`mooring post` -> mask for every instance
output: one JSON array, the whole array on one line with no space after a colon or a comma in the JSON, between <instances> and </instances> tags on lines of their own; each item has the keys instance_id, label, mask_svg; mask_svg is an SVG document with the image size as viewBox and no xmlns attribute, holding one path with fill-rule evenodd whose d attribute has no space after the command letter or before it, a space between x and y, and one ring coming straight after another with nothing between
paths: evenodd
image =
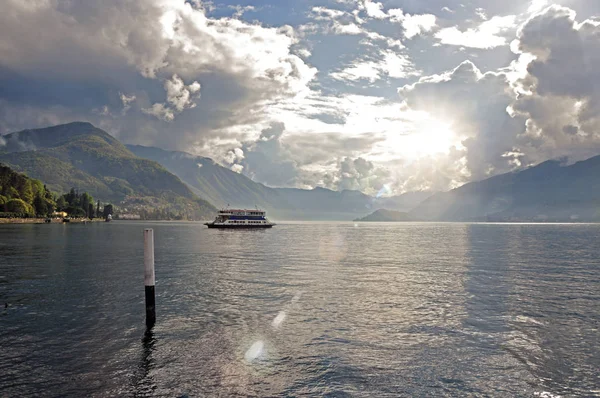
<instances>
[{"instance_id":1,"label":"mooring post","mask_svg":"<svg viewBox=\"0 0 600 398\"><path fill-rule=\"evenodd\" d=\"M153 229L148 228L144 230L144 254L145 280L145 292L146 314L146 324L147 328L152 328L154 325L156 320L155 305L155 280L154 257L154 248Z\"/></svg>"}]
</instances>

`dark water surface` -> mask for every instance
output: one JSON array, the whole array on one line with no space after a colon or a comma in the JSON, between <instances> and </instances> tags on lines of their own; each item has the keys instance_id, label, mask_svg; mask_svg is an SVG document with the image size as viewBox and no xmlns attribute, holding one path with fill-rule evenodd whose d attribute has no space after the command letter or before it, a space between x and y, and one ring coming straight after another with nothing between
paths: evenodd
<instances>
[{"instance_id":1,"label":"dark water surface","mask_svg":"<svg viewBox=\"0 0 600 398\"><path fill-rule=\"evenodd\" d=\"M475 396L510 397L600 396L600 225L392 224L283 223L268 231L210 231L200 223L110 223L87 225L0 225L0 396L173 396L357 396L390 397ZM158 322L151 334L144 334L143 227L155 228Z\"/></svg>"}]
</instances>

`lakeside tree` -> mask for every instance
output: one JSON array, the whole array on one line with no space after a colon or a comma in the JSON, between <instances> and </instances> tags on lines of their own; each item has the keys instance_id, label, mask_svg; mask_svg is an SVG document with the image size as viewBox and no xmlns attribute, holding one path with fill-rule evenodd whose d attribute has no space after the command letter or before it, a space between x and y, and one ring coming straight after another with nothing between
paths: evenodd
<instances>
[{"instance_id":1,"label":"lakeside tree","mask_svg":"<svg viewBox=\"0 0 600 398\"><path fill-rule=\"evenodd\" d=\"M112 217L113 211L113 206L112 204L104 205L103 216L106 219L110 214Z\"/></svg>"},{"instance_id":2,"label":"lakeside tree","mask_svg":"<svg viewBox=\"0 0 600 398\"><path fill-rule=\"evenodd\" d=\"M24 217L45 216L54 211L55 204L52 193L48 189L41 181L27 177L26 175L16 172L7 166L0 164L0 217Z\"/></svg>"},{"instance_id":3,"label":"lakeside tree","mask_svg":"<svg viewBox=\"0 0 600 398\"><path fill-rule=\"evenodd\" d=\"M56 204L57 211L65 211L67 207L67 203L64 197L65 196L61 196L57 199Z\"/></svg>"},{"instance_id":4,"label":"lakeside tree","mask_svg":"<svg viewBox=\"0 0 600 398\"><path fill-rule=\"evenodd\" d=\"M92 218L94 215L94 210L93 206L94 200L92 196L86 192L80 193L75 188L71 188L71 190L57 199L56 205L59 210L64 211L71 217L85 217Z\"/></svg>"}]
</instances>

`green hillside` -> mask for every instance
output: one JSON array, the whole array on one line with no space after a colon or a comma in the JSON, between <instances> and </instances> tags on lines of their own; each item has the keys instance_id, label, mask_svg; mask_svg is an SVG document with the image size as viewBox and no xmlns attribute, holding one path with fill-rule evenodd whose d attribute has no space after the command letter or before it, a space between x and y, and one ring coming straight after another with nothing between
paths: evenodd
<instances>
[{"instance_id":1,"label":"green hillside","mask_svg":"<svg viewBox=\"0 0 600 398\"><path fill-rule=\"evenodd\" d=\"M233 207L252 207L256 206L267 209L279 208L282 200L276 190L255 182L243 175L223 167L216 163L212 159L195 156L184 152L166 151L158 148L135 145L128 145L127 148L140 157L157 161L183 180L198 194L217 206L222 207L229 205Z\"/></svg>"},{"instance_id":2,"label":"green hillside","mask_svg":"<svg viewBox=\"0 0 600 398\"><path fill-rule=\"evenodd\" d=\"M54 210L55 203L53 199L52 194L42 182L38 180L30 178L22 174L16 172L4 165L0 164L0 217L32 217L37 215L44 216L50 213Z\"/></svg>"},{"instance_id":3,"label":"green hillside","mask_svg":"<svg viewBox=\"0 0 600 398\"><path fill-rule=\"evenodd\" d=\"M113 201L123 212L134 213L147 212L157 209L186 218L195 219L206 219L213 215L215 208L208 202L199 198L178 178L156 162L150 160L138 158L122 144L107 133L88 123L77 122L43 129L26 130L5 136L6 144L4 154L0 154L0 160L17 170L44 181L54 191L65 192L74 187L81 191L85 191L102 201Z\"/></svg>"}]
</instances>

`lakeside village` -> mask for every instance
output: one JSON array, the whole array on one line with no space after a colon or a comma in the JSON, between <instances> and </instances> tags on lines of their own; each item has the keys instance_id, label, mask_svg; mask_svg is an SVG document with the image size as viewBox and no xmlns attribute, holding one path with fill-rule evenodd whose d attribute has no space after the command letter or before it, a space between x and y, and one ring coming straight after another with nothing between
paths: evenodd
<instances>
[{"instance_id":1,"label":"lakeside village","mask_svg":"<svg viewBox=\"0 0 600 398\"><path fill-rule=\"evenodd\" d=\"M112 204L102 205L99 200L95 202L92 196L86 192L80 193L73 188L67 193L59 196L54 194L44 185L39 184L34 179L29 182L14 185L5 190L0 185L0 222L39 222L43 221L48 222L92 221L111 220L114 209Z\"/></svg>"},{"instance_id":2,"label":"lakeside village","mask_svg":"<svg viewBox=\"0 0 600 398\"><path fill-rule=\"evenodd\" d=\"M82 222L93 221L109 221L113 219L126 220L135 220L162 219L173 220L182 218L161 209L149 209L138 206L134 209L122 208L118 209L112 204L102 204L99 200L95 201L93 197L87 192L79 193L74 187L67 193L60 196L53 194L45 185L31 189L24 184L22 191L13 186L5 193L0 185L0 223Z\"/></svg>"},{"instance_id":3,"label":"lakeside village","mask_svg":"<svg viewBox=\"0 0 600 398\"><path fill-rule=\"evenodd\" d=\"M0 223L82 222L95 221L109 221L113 218L118 219L136 220L155 219L180 219L177 215L157 206L130 197L128 202L122 202L119 207L97 201L87 192L80 193L77 189L73 188L67 193L61 195L53 192L39 180L31 178L23 174L15 172L5 165L0 164Z\"/></svg>"}]
</instances>

